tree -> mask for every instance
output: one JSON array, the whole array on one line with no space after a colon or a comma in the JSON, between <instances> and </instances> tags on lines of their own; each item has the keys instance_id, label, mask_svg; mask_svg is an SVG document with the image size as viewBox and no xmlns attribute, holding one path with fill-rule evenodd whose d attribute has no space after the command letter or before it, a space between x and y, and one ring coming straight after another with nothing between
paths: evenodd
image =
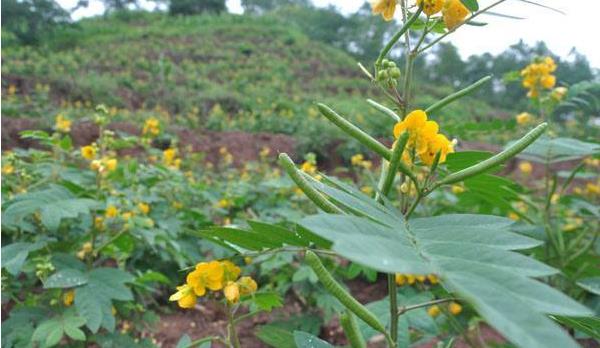
<instances>
[{"instance_id":1,"label":"tree","mask_svg":"<svg viewBox=\"0 0 600 348\"><path fill-rule=\"evenodd\" d=\"M170 0L169 7L169 13L172 15L191 15L198 14L206 12L219 14L220 13L226 11L226 5L225 0L204 0L200 1L196 0Z\"/></svg>"},{"instance_id":2,"label":"tree","mask_svg":"<svg viewBox=\"0 0 600 348\"><path fill-rule=\"evenodd\" d=\"M38 44L41 40L43 36L53 31L57 27L69 23L70 19L69 13L65 10L53 0L2 0L1 5L2 9L1 13L2 29L12 33L21 43L28 44Z\"/></svg>"}]
</instances>

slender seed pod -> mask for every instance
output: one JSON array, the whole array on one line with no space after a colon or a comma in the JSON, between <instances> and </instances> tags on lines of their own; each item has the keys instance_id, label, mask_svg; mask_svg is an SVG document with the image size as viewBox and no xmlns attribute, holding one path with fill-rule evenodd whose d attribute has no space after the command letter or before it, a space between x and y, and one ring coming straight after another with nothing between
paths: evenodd
<instances>
[{"instance_id":1,"label":"slender seed pod","mask_svg":"<svg viewBox=\"0 0 600 348\"><path fill-rule=\"evenodd\" d=\"M384 325L365 307L353 297L337 282L325 268L317 255L313 251L306 251L305 260L316 274L318 278L325 288L345 306L349 310L375 330L384 334L387 335Z\"/></svg>"},{"instance_id":2,"label":"slender seed pod","mask_svg":"<svg viewBox=\"0 0 600 348\"><path fill-rule=\"evenodd\" d=\"M424 111L428 114L433 113L437 111L447 105L473 92L486 83L492 79L493 76L489 75L484 77L467 87L454 93L447 96L441 100L432 105Z\"/></svg>"},{"instance_id":3,"label":"slender seed pod","mask_svg":"<svg viewBox=\"0 0 600 348\"><path fill-rule=\"evenodd\" d=\"M340 323L342 327L347 338L351 348L366 348L366 344L364 339L358 327L358 324L353 314L349 310L345 310L340 316Z\"/></svg>"},{"instance_id":4,"label":"slender seed pod","mask_svg":"<svg viewBox=\"0 0 600 348\"><path fill-rule=\"evenodd\" d=\"M390 118L396 122L402 121L401 120L401 119L399 115L398 115L392 110L382 105L371 99L366 99L367 103L377 110L385 114L390 117Z\"/></svg>"},{"instance_id":5,"label":"slender seed pod","mask_svg":"<svg viewBox=\"0 0 600 348\"><path fill-rule=\"evenodd\" d=\"M342 117L330 108L322 103L318 103L317 106L319 110L326 118L337 126L343 131L354 138L373 151L388 161L392 158L392 151L375 139ZM401 161L400 161L397 169L406 175L418 186L417 178L407 166Z\"/></svg>"},{"instance_id":6,"label":"slender seed pod","mask_svg":"<svg viewBox=\"0 0 600 348\"><path fill-rule=\"evenodd\" d=\"M281 153L279 156L279 163L295 183L316 206L328 213L339 214L343 214L343 211L328 200L311 186L300 174L290 157L285 153Z\"/></svg>"},{"instance_id":7,"label":"slender seed pod","mask_svg":"<svg viewBox=\"0 0 600 348\"><path fill-rule=\"evenodd\" d=\"M496 166L505 162L522 151L543 134L549 124L543 122L509 147L503 151L475 165L451 174L447 176L437 183L434 187L451 184L462 181L473 176L480 174Z\"/></svg>"},{"instance_id":8,"label":"slender seed pod","mask_svg":"<svg viewBox=\"0 0 600 348\"><path fill-rule=\"evenodd\" d=\"M391 188L397 171L401 162L402 154L403 153L409 138L409 132L404 132L398 139L394 145L391 159L389 164L387 173L383 182L380 188L380 192L384 195L387 196Z\"/></svg>"}]
</instances>

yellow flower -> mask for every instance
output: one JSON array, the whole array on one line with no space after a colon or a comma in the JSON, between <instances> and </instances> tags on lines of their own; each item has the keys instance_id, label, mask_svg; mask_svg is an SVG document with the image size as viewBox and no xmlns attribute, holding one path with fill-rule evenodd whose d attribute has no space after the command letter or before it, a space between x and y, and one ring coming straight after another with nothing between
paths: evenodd
<instances>
[{"instance_id":1,"label":"yellow flower","mask_svg":"<svg viewBox=\"0 0 600 348\"><path fill-rule=\"evenodd\" d=\"M82 157L88 160L91 160L95 158L97 152L96 148L92 145L89 145L85 146L80 149Z\"/></svg>"},{"instance_id":2,"label":"yellow flower","mask_svg":"<svg viewBox=\"0 0 600 348\"><path fill-rule=\"evenodd\" d=\"M119 210L113 205L109 205L106 210L105 212L105 216L108 218L114 218L118 216L119 212Z\"/></svg>"},{"instance_id":3,"label":"yellow flower","mask_svg":"<svg viewBox=\"0 0 600 348\"><path fill-rule=\"evenodd\" d=\"M72 305L74 301L75 295L75 294L74 290L69 290L63 294L63 304L68 307Z\"/></svg>"},{"instance_id":4,"label":"yellow flower","mask_svg":"<svg viewBox=\"0 0 600 348\"><path fill-rule=\"evenodd\" d=\"M550 89L554 87L556 82L556 77L553 75L545 75L541 77L540 82L541 86L546 89Z\"/></svg>"},{"instance_id":5,"label":"yellow flower","mask_svg":"<svg viewBox=\"0 0 600 348\"><path fill-rule=\"evenodd\" d=\"M189 284L185 284L177 287L177 292L169 297L169 301L177 301L179 306L182 308L192 308L195 306L197 297L193 288Z\"/></svg>"},{"instance_id":6,"label":"yellow flower","mask_svg":"<svg viewBox=\"0 0 600 348\"><path fill-rule=\"evenodd\" d=\"M432 164L438 152L440 152L440 159L439 163L445 162L448 153L454 152L453 146L453 142L449 141L443 134L439 134L439 125L434 121L428 121L426 113L422 110L414 110L406 116L404 120L397 123L394 128L393 133L396 138L400 137L405 131L409 132L409 139L407 145L409 150L413 149L419 156L422 162L427 165Z\"/></svg>"},{"instance_id":7,"label":"yellow flower","mask_svg":"<svg viewBox=\"0 0 600 348\"><path fill-rule=\"evenodd\" d=\"M439 278L434 274L428 274L427 277L429 281L432 285L438 284L439 282Z\"/></svg>"},{"instance_id":8,"label":"yellow flower","mask_svg":"<svg viewBox=\"0 0 600 348\"><path fill-rule=\"evenodd\" d=\"M459 304L455 302L451 302L448 306L448 308L449 312L453 315L457 315L461 313L462 311L462 306Z\"/></svg>"},{"instance_id":9,"label":"yellow flower","mask_svg":"<svg viewBox=\"0 0 600 348\"><path fill-rule=\"evenodd\" d=\"M240 289L240 294L243 295L248 295L253 293L256 292L257 288L258 288L257 284L255 280L248 276L244 276L239 279L238 282Z\"/></svg>"},{"instance_id":10,"label":"yellow flower","mask_svg":"<svg viewBox=\"0 0 600 348\"><path fill-rule=\"evenodd\" d=\"M224 295L228 302L232 303L236 303L239 301L240 295L240 288L238 284L234 282L228 282L228 284L224 287L223 292Z\"/></svg>"},{"instance_id":11,"label":"yellow flower","mask_svg":"<svg viewBox=\"0 0 600 348\"><path fill-rule=\"evenodd\" d=\"M221 263L224 273L224 280L225 282L230 281L235 281L239 276L241 272L241 269L229 260L225 260L221 262Z\"/></svg>"},{"instance_id":12,"label":"yellow flower","mask_svg":"<svg viewBox=\"0 0 600 348\"><path fill-rule=\"evenodd\" d=\"M143 202L141 202L137 204L138 208L142 213L143 214L148 214L150 211L150 206L147 204Z\"/></svg>"},{"instance_id":13,"label":"yellow flower","mask_svg":"<svg viewBox=\"0 0 600 348\"><path fill-rule=\"evenodd\" d=\"M406 274L406 280L409 285L413 285L415 283L416 279L416 277L412 274Z\"/></svg>"},{"instance_id":14,"label":"yellow flower","mask_svg":"<svg viewBox=\"0 0 600 348\"><path fill-rule=\"evenodd\" d=\"M446 0L442 10L442 14L445 25L450 30L454 29L461 24L470 12L463 4L461 0Z\"/></svg>"},{"instance_id":15,"label":"yellow flower","mask_svg":"<svg viewBox=\"0 0 600 348\"><path fill-rule=\"evenodd\" d=\"M600 195L600 186L590 182L591 183L587 183L585 189L586 193L593 195Z\"/></svg>"},{"instance_id":16,"label":"yellow flower","mask_svg":"<svg viewBox=\"0 0 600 348\"><path fill-rule=\"evenodd\" d=\"M372 194L373 190L374 189L370 186L362 186L360 190L364 193L368 195Z\"/></svg>"},{"instance_id":17,"label":"yellow flower","mask_svg":"<svg viewBox=\"0 0 600 348\"><path fill-rule=\"evenodd\" d=\"M312 174L316 173L317 168L313 163L309 161L305 161L301 166L301 170L305 172L305 173Z\"/></svg>"},{"instance_id":18,"label":"yellow flower","mask_svg":"<svg viewBox=\"0 0 600 348\"><path fill-rule=\"evenodd\" d=\"M94 221L94 225L98 230L102 230L104 226L103 223L104 220L103 217L99 216L96 216Z\"/></svg>"},{"instance_id":19,"label":"yellow flower","mask_svg":"<svg viewBox=\"0 0 600 348\"><path fill-rule=\"evenodd\" d=\"M551 57L546 57L542 59L537 59L522 70L521 71L521 75L523 79L522 83L523 87L529 89L528 97L533 98L538 97L541 89L550 89L554 87L556 83L556 77L550 74L556 70L556 65L554 61ZM561 89L556 92L556 98L552 95L552 97L558 100L566 93L566 89Z\"/></svg>"},{"instance_id":20,"label":"yellow flower","mask_svg":"<svg viewBox=\"0 0 600 348\"><path fill-rule=\"evenodd\" d=\"M123 220L127 221L131 218L133 217L134 213L132 212L124 212L121 216Z\"/></svg>"},{"instance_id":21,"label":"yellow flower","mask_svg":"<svg viewBox=\"0 0 600 348\"><path fill-rule=\"evenodd\" d=\"M533 116L530 114L526 112L522 112L516 116L516 122L520 125L528 124L529 123L533 120Z\"/></svg>"},{"instance_id":22,"label":"yellow flower","mask_svg":"<svg viewBox=\"0 0 600 348\"><path fill-rule=\"evenodd\" d=\"M517 213L513 212L509 212L508 217L512 220L517 221L521 218L520 217Z\"/></svg>"},{"instance_id":23,"label":"yellow flower","mask_svg":"<svg viewBox=\"0 0 600 348\"><path fill-rule=\"evenodd\" d=\"M82 249L85 253L89 253L93 250L93 246L92 246L91 242L87 242L83 244Z\"/></svg>"},{"instance_id":24,"label":"yellow flower","mask_svg":"<svg viewBox=\"0 0 600 348\"><path fill-rule=\"evenodd\" d=\"M224 198L222 199L220 199L217 203L217 205L219 208L226 209L232 206L233 205L231 200Z\"/></svg>"},{"instance_id":25,"label":"yellow flower","mask_svg":"<svg viewBox=\"0 0 600 348\"><path fill-rule=\"evenodd\" d=\"M431 306L430 306L427 311L428 315L434 318L438 316L441 312L439 306L435 305Z\"/></svg>"},{"instance_id":26,"label":"yellow flower","mask_svg":"<svg viewBox=\"0 0 600 348\"><path fill-rule=\"evenodd\" d=\"M519 163L519 169L523 174L528 175L532 172L533 168L532 164L530 162L526 161L523 161Z\"/></svg>"},{"instance_id":27,"label":"yellow flower","mask_svg":"<svg viewBox=\"0 0 600 348\"><path fill-rule=\"evenodd\" d=\"M209 263L204 262L197 264L195 270L188 274L186 281L186 283L192 287L196 296L203 296L206 292L206 288L215 291L217 291L223 288L224 268L220 262L216 261L207 262Z\"/></svg>"},{"instance_id":28,"label":"yellow flower","mask_svg":"<svg viewBox=\"0 0 600 348\"><path fill-rule=\"evenodd\" d=\"M182 203L178 201L173 201L175 202L171 202L173 203L171 204L173 208L178 209L184 208L183 207L183 203Z\"/></svg>"},{"instance_id":29,"label":"yellow flower","mask_svg":"<svg viewBox=\"0 0 600 348\"><path fill-rule=\"evenodd\" d=\"M433 138L429 140L427 149L424 153L420 153L420 157L423 163L427 165L432 165L436 156L439 151L440 154L439 163L444 163L446 160L448 154L454 152L453 143L446 138L443 134L436 134Z\"/></svg>"},{"instance_id":30,"label":"yellow flower","mask_svg":"<svg viewBox=\"0 0 600 348\"><path fill-rule=\"evenodd\" d=\"M384 20L388 21L392 20L395 12L396 6L396 0L375 0L371 2L372 12L374 15L381 14Z\"/></svg>"},{"instance_id":31,"label":"yellow flower","mask_svg":"<svg viewBox=\"0 0 600 348\"><path fill-rule=\"evenodd\" d=\"M418 282L423 283L425 282L426 278L426 276L424 275L416 275L416 277L415 277Z\"/></svg>"},{"instance_id":32,"label":"yellow flower","mask_svg":"<svg viewBox=\"0 0 600 348\"><path fill-rule=\"evenodd\" d=\"M14 166L10 164L6 164L2 166L2 171L1 169L2 174L9 175L13 173L14 173Z\"/></svg>"},{"instance_id":33,"label":"yellow flower","mask_svg":"<svg viewBox=\"0 0 600 348\"><path fill-rule=\"evenodd\" d=\"M562 87L557 87L551 92L551 96L554 100L558 101L562 100L565 96L567 94L568 90L566 87L564 87L560 86Z\"/></svg>"},{"instance_id":34,"label":"yellow flower","mask_svg":"<svg viewBox=\"0 0 600 348\"><path fill-rule=\"evenodd\" d=\"M351 164L355 166L359 166L362 162L364 160L364 156L361 154L356 154L351 157Z\"/></svg>"},{"instance_id":35,"label":"yellow flower","mask_svg":"<svg viewBox=\"0 0 600 348\"><path fill-rule=\"evenodd\" d=\"M168 166L173 164L174 161L176 156L176 149L172 148L170 148L163 151L163 163Z\"/></svg>"},{"instance_id":36,"label":"yellow flower","mask_svg":"<svg viewBox=\"0 0 600 348\"><path fill-rule=\"evenodd\" d=\"M452 185L451 189L454 194L459 194L464 192L465 191L464 187L463 187L459 185Z\"/></svg>"},{"instance_id":37,"label":"yellow flower","mask_svg":"<svg viewBox=\"0 0 600 348\"><path fill-rule=\"evenodd\" d=\"M406 284L406 277L402 274L399 273L395 274L395 281L397 285L402 286Z\"/></svg>"},{"instance_id":38,"label":"yellow flower","mask_svg":"<svg viewBox=\"0 0 600 348\"><path fill-rule=\"evenodd\" d=\"M422 7L423 11L427 16L431 16L441 11L444 4L444 0L417 0L417 5Z\"/></svg>"},{"instance_id":39,"label":"yellow flower","mask_svg":"<svg viewBox=\"0 0 600 348\"><path fill-rule=\"evenodd\" d=\"M155 136L159 134L160 132L160 125L159 120L153 117L148 119L147 119L144 124L143 131L143 135L148 135Z\"/></svg>"},{"instance_id":40,"label":"yellow flower","mask_svg":"<svg viewBox=\"0 0 600 348\"><path fill-rule=\"evenodd\" d=\"M68 133L70 131L71 127L71 121L65 118L62 114L58 114L56 117L55 122L55 128L56 130L64 133Z\"/></svg>"},{"instance_id":41,"label":"yellow flower","mask_svg":"<svg viewBox=\"0 0 600 348\"><path fill-rule=\"evenodd\" d=\"M115 158L108 158L104 159L105 166L106 168L109 172L112 171L116 170L118 164L118 160Z\"/></svg>"}]
</instances>

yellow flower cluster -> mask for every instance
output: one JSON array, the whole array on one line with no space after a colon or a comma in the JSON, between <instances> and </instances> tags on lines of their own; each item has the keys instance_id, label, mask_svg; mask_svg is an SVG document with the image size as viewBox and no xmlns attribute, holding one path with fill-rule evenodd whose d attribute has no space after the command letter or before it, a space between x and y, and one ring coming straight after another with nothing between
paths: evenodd
<instances>
[{"instance_id":1,"label":"yellow flower cluster","mask_svg":"<svg viewBox=\"0 0 600 348\"><path fill-rule=\"evenodd\" d=\"M177 157L177 149L173 148L170 148L163 151L163 164L167 166L172 168L179 169L179 168L181 164L181 159Z\"/></svg>"},{"instance_id":2,"label":"yellow flower cluster","mask_svg":"<svg viewBox=\"0 0 600 348\"><path fill-rule=\"evenodd\" d=\"M149 213L150 212L150 208L149 204L143 202L139 202L137 206L141 213L145 215Z\"/></svg>"},{"instance_id":3,"label":"yellow flower cluster","mask_svg":"<svg viewBox=\"0 0 600 348\"><path fill-rule=\"evenodd\" d=\"M13 173L15 169L13 165L9 164L4 164L6 165L3 165L1 170L2 174L9 175Z\"/></svg>"},{"instance_id":4,"label":"yellow flower cluster","mask_svg":"<svg viewBox=\"0 0 600 348\"><path fill-rule=\"evenodd\" d=\"M97 151L97 146L94 144L90 144L92 145L83 146L80 150L82 157L88 160L92 160L96 157Z\"/></svg>"},{"instance_id":5,"label":"yellow flower cluster","mask_svg":"<svg viewBox=\"0 0 600 348\"><path fill-rule=\"evenodd\" d=\"M148 119L147 119L144 124L143 131L142 130L143 135L152 136L156 136L161 133L160 132L160 124L159 120L153 117Z\"/></svg>"},{"instance_id":6,"label":"yellow flower cluster","mask_svg":"<svg viewBox=\"0 0 600 348\"><path fill-rule=\"evenodd\" d=\"M423 275L407 274L398 273L394 275L396 284L400 286L407 285L412 285L416 283L424 283L427 281L432 285L439 284L439 278L434 274Z\"/></svg>"},{"instance_id":7,"label":"yellow flower cluster","mask_svg":"<svg viewBox=\"0 0 600 348\"><path fill-rule=\"evenodd\" d=\"M528 97L533 98L538 98L541 89L550 89L554 87L556 83L556 77L552 74L557 68L556 64L551 57L545 57L525 67L520 73L523 79L522 83L523 87L529 89Z\"/></svg>"},{"instance_id":8,"label":"yellow flower cluster","mask_svg":"<svg viewBox=\"0 0 600 348\"><path fill-rule=\"evenodd\" d=\"M439 127L435 121L428 121L426 113L422 110L415 110L408 114L404 120L397 123L394 128L393 132L396 139L405 132L409 132L409 139L407 145L407 149L419 156L422 162L427 165L432 165L437 153L440 152L439 164L445 162L447 154L454 152L453 143L446 138L443 134L438 133Z\"/></svg>"},{"instance_id":9,"label":"yellow flower cluster","mask_svg":"<svg viewBox=\"0 0 600 348\"><path fill-rule=\"evenodd\" d=\"M233 162L233 156L226 147L222 147L219 149L219 153L223 160L223 163L226 165L231 165Z\"/></svg>"},{"instance_id":10,"label":"yellow flower cluster","mask_svg":"<svg viewBox=\"0 0 600 348\"><path fill-rule=\"evenodd\" d=\"M451 30L462 24L470 12L463 4L460 0L416 0L417 5L421 7L424 13L428 16L435 15L441 11L443 20L447 28ZM374 0L371 4L373 14L381 14L384 20L388 21L392 20L395 12L397 3L396 0Z\"/></svg>"},{"instance_id":11,"label":"yellow flower cluster","mask_svg":"<svg viewBox=\"0 0 600 348\"><path fill-rule=\"evenodd\" d=\"M462 306L459 304L455 302L450 302L452 303L449 303L447 308L449 313L453 315L457 315L461 313L462 311ZM435 318L436 317L441 313L441 309L439 305L434 305L429 307L427 311L429 315L430 316Z\"/></svg>"},{"instance_id":12,"label":"yellow flower cluster","mask_svg":"<svg viewBox=\"0 0 600 348\"><path fill-rule=\"evenodd\" d=\"M528 124L532 122L533 120L533 115L530 115L532 114L526 112L522 112L515 117L517 124L522 125Z\"/></svg>"},{"instance_id":13,"label":"yellow flower cluster","mask_svg":"<svg viewBox=\"0 0 600 348\"><path fill-rule=\"evenodd\" d=\"M91 169L100 173L104 173L111 172L117 169L118 164L118 160L116 158L104 157L102 158L97 160L93 160L90 164Z\"/></svg>"},{"instance_id":14,"label":"yellow flower cluster","mask_svg":"<svg viewBox=\"0 0 600 348\"><path fill-rule=\"evenodd\" d=\"M528 175L532 173L533 167L531 163L527 161L523 161L521 162L520 162L518 167L519 167L520 172L526 175Z\"/></svg>"},{"instance_id":15,"label":"yellow flower cluster","mask_svg":"<svg viewBox=\"0 0 600 348\"><path fill-rule=\"evenodd\" d=\"M353 166L362 167L368 170L372 168L372 162L368 160L365 160L363 154L357 154L351 157L351 163Z\"/></svg>"},{"instance_id":16,"label":"yellow flower cluster","mask_svg":"<svg viewBox=\"0 0 600 348\"><path fill-rule=\"evenodd\" d=\"M72 122L61 114L58 114L55 119L55 129L60 132L66 133L70 132Z\"/></svg>"},{"instance_id":17,"label":"yellow flower cluster","mask_svg":"<svg viewBox=\"0 0 600 348\"><path fill-rule=\"evenodd\" d=\"M92 243L88 242L85 242L82 247L77 253L77 257L82 260L85 259L86 255L92 253L93 249Z\"/></svg>"},{"instance_id":18,"label":"yellow flower cluster","mask_svg":"<svg viewBox=\"0 0 600 348\"><path fill-rule=\"evenodd\" d=\"M177 287L177 292L169 297L169 301L177 301L180 308L194 308L197 298L205 295L208 290L215 292L222 291L224 296L229 303L237 303L241 296L252 294L257 291L257 283L250 277L245 276L238 279L241 272L240 268L228 260L218 261L202 262L196 265L195 269L187 275L186 283Z\"/></svg>"}]
</instances>

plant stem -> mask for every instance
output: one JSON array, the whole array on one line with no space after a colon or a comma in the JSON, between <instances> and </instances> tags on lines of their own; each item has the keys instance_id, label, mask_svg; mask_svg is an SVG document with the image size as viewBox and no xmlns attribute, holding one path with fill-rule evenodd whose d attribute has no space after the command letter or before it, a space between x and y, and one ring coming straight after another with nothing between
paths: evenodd
<instances>
[{"instance_id":1,"label":"plant stem","mask_svg":"<svg viewBox=\"0 0 600 348\"><path fill-rule=\"evenodd\" d=\"M233 309L228 303L227 305L227 309L228 331L228 338L230 346L230 347L235 348L239 348L241 347L237 333L235 329L235 321L233 317Z\"/></svg>"},{"instance_id":2,"label":"plant stem","mask_svg":"<svg viewBox=\"0 0 600 348\"><path fill-rule=\"evenodd\" d=\"M446 298L444 299L439 299L426 302L418 304L400 307L397 310L397 311L396 315L399 316L408 311L425 307L427 307L438 304L457 300L454 298Z\"/></svg>"},{"instance_id":3,"label":"plant stem","mask_svg":"<svg viewBox=\"0 0 600 348\"><path fill-rule=\"evenodd\" d=\"M421 7L417 8L419 9L407 20L404 16L404 24L400 30L393 36L380 53L375 63L376 67L380 66L382 61L389 52L393 47L397 41L401 38L401 36L408 32L409 28L412 24L419 16L422 11ZM404 9L406 5L402 5ZM401 3L404 4L404 2Z\"/></svg>"},{"instance_id":4,"label":"plant stem","mask_svg":"<svg viewBox=\"0 0 600 348\"><path fill-rule=\"evenodd\" d=\"M388 274L387 276L390 307L390 332L391 340L396 344L398 337L398 314L397 307L398 309L397 294L397 285L395 281L395 274Z\"/></svg>"}]
</instances>

